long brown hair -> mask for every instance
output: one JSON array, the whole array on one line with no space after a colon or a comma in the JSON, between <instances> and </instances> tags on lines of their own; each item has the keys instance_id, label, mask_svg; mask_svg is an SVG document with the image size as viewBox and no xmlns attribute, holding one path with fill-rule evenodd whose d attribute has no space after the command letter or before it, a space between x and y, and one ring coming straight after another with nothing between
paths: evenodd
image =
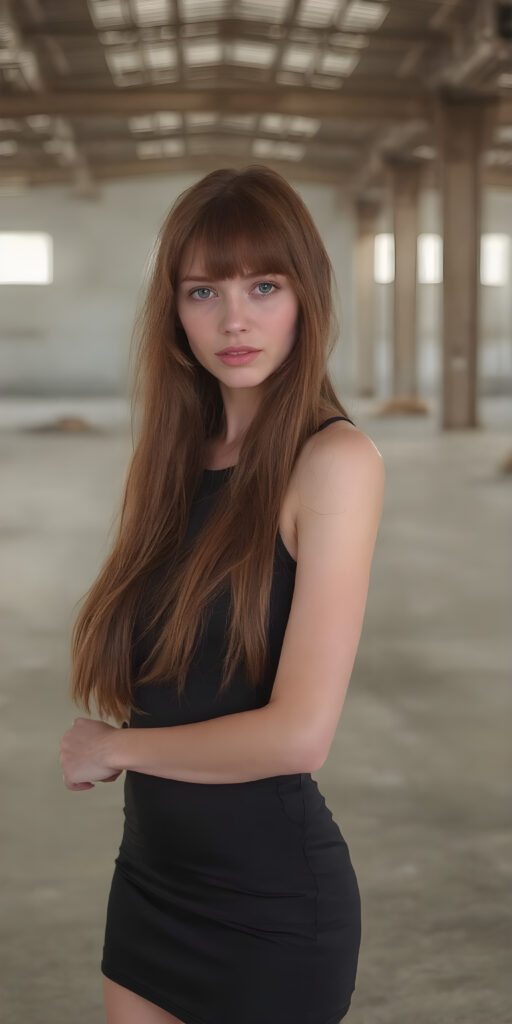
<instances>
[{"instance_id":1,"label":"long brown hair","mask_svg":"<svg viewBox=\"0 0 512 1024\"><path fill-rule=\"evenodd\" d=\"M306 204L280 174L259 163L241 169L216 169L179 194L159 232L145 297L136 316L131 345L135 342L135 372L131 400L133 453L129 462L113 545L76 618L71 637L72 668L70 694L89 711L93 696L100 714L120 722L136 707L133 700L136 687L156 681L174 682L180 699L210 601L225 587L230 587L230 618L221 692L228 686L238 665L244 661L249 685L258 686L267 658L269 602L276 537L287 484L301 448L323 419L345 414L330 379L327 362L336 342L339 322L332 303L333 267ZM191 545L183 543L191 508L207 459L207 443L225 429L224 408L218 381L194 357L177 312L178 283L184 252L196 244L204 258L206 275L214 281L248 273L286 274L298 298L297 339L287 357L263 383L261 402L246 432L235 468L231 471L212 512ZM135 680L131 660L134 626L145 581L153 570L166 566L152 601L152 614L146 631L158 626L158 639ZM134 414L140 418L138 439L134 441Z\"/></svg>"}]
</instances>

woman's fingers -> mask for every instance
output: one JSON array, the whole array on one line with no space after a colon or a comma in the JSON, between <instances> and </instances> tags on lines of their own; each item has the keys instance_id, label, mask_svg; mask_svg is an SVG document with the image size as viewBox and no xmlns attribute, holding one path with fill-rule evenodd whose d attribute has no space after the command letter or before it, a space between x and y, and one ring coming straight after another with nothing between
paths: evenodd
<instances>
[{"instance_id":1,"label":"woman's fingers","mask_svg":"<svg viewBox=\"0 0 512 1024\"><path fill-rule=\"evenodd\" d=\"M74 791L79 791L92 788L94 787L95 783L88 782L76 783L66 783L65 775L63 773L62 776L67 788ZM105 782L115 781L121 773L121 771L119 771L106 778L98 781Z\"/></svg>"}]
</instances>

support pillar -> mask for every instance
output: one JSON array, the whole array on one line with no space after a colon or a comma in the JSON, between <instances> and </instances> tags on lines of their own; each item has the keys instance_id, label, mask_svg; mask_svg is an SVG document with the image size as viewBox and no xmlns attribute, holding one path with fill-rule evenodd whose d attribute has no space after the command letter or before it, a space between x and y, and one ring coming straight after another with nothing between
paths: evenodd
<instances>
[{"instance_id":1,"label":"support pillar","mask_svg":"<svg viewBox=\"0 0 512 1024\"><path fill-rule=\"evenodd\" d=\"M355 369L354 376L356 393L360 396L373 397L375 393L375 293L374 268L374 252L376 224L380 208L378 204L361 199L356 202L357 234L355 245L356 336L355 357Z\"/></svg>"},{"instance_id":2,"label":"support pillar","mask_svg":"<svg viewBox=\"0 0 512 1024\"><path fill-rule=\"evenodd\" d=\"M387 157L386 168L392 196L395 261L393 357L393 389L392 400L410 400L417 398L416 321L417 239L418 235L418 199L422 169L420 163Z\"/></svg>"},{"instance_id":3,"label":"support pillar","mask_svg":"<svg viewBox=\"0 0 512 1024\"><path fill-rule=\"evenodd\" d=\"M476 426L477 365L479 324L481 209L483 152L489 141L495 104L487 98L440 96L435 107L435 125L440 164L443 228L443 309L441 423L442 428L464 428Z\"/></svg>"}]
</instances>

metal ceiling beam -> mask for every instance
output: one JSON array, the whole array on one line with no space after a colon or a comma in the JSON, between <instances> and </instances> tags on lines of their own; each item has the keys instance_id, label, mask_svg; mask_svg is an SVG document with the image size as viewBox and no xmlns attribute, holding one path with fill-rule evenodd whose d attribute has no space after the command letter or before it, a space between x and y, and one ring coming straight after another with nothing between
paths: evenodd
<instances>
[{"instance_id":1,"label":"metal ceiling beam","mask_svg":"<svg viewBox=\"0 0 512 1024\"><path fill-rule=\"evenodd\" d=\"M193 172L203 174L220 166L241 167L247 166L248 160L237 155L226 154L224 160L213 154L176 158L154 159L150 161L137 160L114 162L104 162L92 165L95 181L120 179L127 177L143 178L158 175L173 175ZM339 170L321 169L302 160L298 162L251 158L251 164L261 164L273 167L285 176L298 180L326 183L343 186L343 175ZM50 185L72 181L70 171L65 168L35 168L15 173L11 170L8 175L0 175L0 193L3 178L9 181L16 177L23 180L28 186Z\"/></svg>"},{"instance_id":2,"label":"metal ceiling beam","mask_svg":"<svg viewBox=\"0 0 512 1024\"><path fill-rule=\"evenodd\" d=\"M219 158L215 154L161 159L146 161L135 160L94 164L91 169L95 180L113 180L132 177L140 179L157 175L173 175L187 173L203 174L220 166ZM339 169L322 169L311 163L267 159L263 161L252 158L251 163L263 163L276 169L288 179L332 184L352 194L352 177ZM0 193L3 181L19 180L28 186L49 186L72 181L72 168L36 168L30 171L23 171L0 174ZM512 172L505 169L483 168L483 181L485 186L512 188ZM423 184L438 187L437 161L426 162L422 172ZM247 159L227 153L222 166L239 167L247 166ZM366 191L376 195L380 190L384 196L387 187L385 180L375 182L360 191L362 195Z\"/></svg>"},{"instance_id":3,"label":"metal ceiling beam","mask_svg":"<svg viewBox=\"0 0 512 1024\"><path fill-rule=\"evenodd\" d=\"M88 19L82 23L60 20L26 27L23 31L29 40L53 36L63 42L101 41L101 35L119 36L119 41L123 42L125 36L130 40L136 34L145 40L166 41L174 39L179 35L189 39L192 31L195 40L213 32L220 39L250 38L271 41L295 32L299 39L306 36L313 41L326 37L335 45L339 45L344 37L357 39L363 37L367 39L372 48L381 49L425 43L436 45L445 43L453 33L453 28L445 26L434 29L389 29L363 30L351 28L341 29L325 28L303 25L291 19L278 23L272 22L267 25L262 21L239 18L182 21L178 24L166 22L149 25L130 25L95 28Z\"/></svg>"},{"instance_id":4,"label":"metal ceiling beam","mask_svg":"<svg viewBox=\"0 0 512 1024\"><path fill-rule=\"evenodd\" d=\"M153 89L114 89L109 91L53 92L0 94L0 117L21 117L36 114L80 116L129 115L167 110L230 113L276 113L360 121L362 117L372 122L393 121L423 118L430 121L432 114L432 98L422 90L415 90L408 83L406 96L402 81L399 93L384 95L376 83L374 94L352 89L349 94L344 87L334 91L312 88L289 88L285 87L234 89L232 82L224 88L185 89L172 87Z\"/></svg>"},{"instance_id":5,"label":"metal ceiling beam","mask_svg":"<svg viewBox=\"0 0 512 1024\"><path fill-rule=\"evenodd\" d=\"M409 84L405 95L402 81L400 94L384 96L377 86L374 94L343 87L338 91L329 91L313 88L254 88L233 90L232 82L228 87L196 89L118 89L107 91L16 93L0 93L0 117L22 117L35 114L91 116L115 115L126 116L163 110L192 111L212 111L222 113L255 113L268 112L317 117L341 121L366 121L374 122L424 119L429 123L433 118L433 105L439 101L439 94L423 92L411 97ZM496 124L512 124L512 98L481 93L465 93L464 99L495 100Z\"/></svg>"}]
</instances>

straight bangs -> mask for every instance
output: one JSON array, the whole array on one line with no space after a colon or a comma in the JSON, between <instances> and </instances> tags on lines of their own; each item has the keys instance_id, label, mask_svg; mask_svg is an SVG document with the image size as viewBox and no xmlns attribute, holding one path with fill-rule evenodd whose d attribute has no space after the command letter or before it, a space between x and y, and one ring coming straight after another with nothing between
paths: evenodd
<instances>
[{"instance_id":1,"label":"straight bangs","mask_svg":"<svg viewBox=\"0 0 512 1024\"><path fill-rule=\"evenodd\" d=\"M274 210L271 216L265 206L257 201L251 202L251 196L219 197L201 211L201 220L195 224L190 232L175 270L174 289L178 287L178 273L184 273L184 257L196 256L201 259L205 275L212 280L230 279L238 275L263 274L273 273L286 275L292 283L298 285L298 274L287 241L287 233L276 219Z\"/></svg>"}]
</instances>

